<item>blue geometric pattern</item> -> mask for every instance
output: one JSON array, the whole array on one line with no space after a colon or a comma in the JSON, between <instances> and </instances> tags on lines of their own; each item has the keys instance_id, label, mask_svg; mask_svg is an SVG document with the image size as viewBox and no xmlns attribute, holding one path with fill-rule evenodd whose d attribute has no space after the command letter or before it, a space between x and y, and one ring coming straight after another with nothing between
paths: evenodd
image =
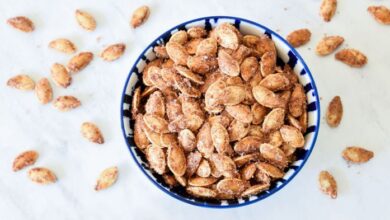
<instances>
[{"instance_id":1,"label":"blue geometric pattern","mask_svg":"<svg viewBox=\"0 0 390 220\"><path fill-rule=\"evenodd\" d=\"M289 183L302 168L313 150L319 130L320 109L318 92L314 80L310 71L297 51L291 46L281 37L271 30L255 22L240 18L225 16L212 16L208 17L200 18L185 22L169 30L160 36L149 45L141 54L138 58L130 71L124 87L120 108L121 124L124 137L130 153L134 160L141 170L151 181L155 185L164 192L177 199L190 204L204 207L217 208L227 208L238 207L256 202L266 198L281 189ZM286 62L297 74L300 81L304 86L305 91L307 95L308 127L305 136L305 146L301 149L297 149L297 160L288 168L285 176L280 180L275 183L266 191L249 198L241 199L223 200L203 199L195 198L188 194L183 187L177 187L170 189L164 182L161 176L156 174L149 169L144 155L135 145L133 137L133 122L130 114L132 95L136 86L140 85L141 74L140 73L147 63L154 59L153 48L157 45L161 45L168 41L171 35L179 30L184 30L194 26L203 26L208 30L223 22L228 22L233 24L242 32L246 34L267 34L275 43L278 53L277 63L282 66Z\"/></svg>"}]
</instances>

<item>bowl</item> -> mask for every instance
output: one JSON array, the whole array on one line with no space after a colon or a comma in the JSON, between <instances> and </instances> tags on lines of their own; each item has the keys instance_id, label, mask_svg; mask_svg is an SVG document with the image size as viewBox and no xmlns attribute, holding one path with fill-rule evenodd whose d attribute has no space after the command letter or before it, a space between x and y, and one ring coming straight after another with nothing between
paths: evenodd
<instances>
[{"instance_id":1,"label":"bowl","mask_svg":"<svg viewBox=\"0 0 390 220\"><path fill-rule=\"evenodd\" d=\"M123 91L120 109L121 125L125 141L132 157L139 168L152 183L161 190L171 196L183 202L197 206L215 208L227 208L238 207L255 203L272 195L287 185L299 172L305 164L314 148L319 130L320 108L319 98L314 79L309 69L300 55L289 43L276 33L270 29L258 23L242 18L226 16L211 16L199 18L182 23L170 29L161 35L148 45L136 60L128 75ZM308 126L305 136L305 146L297 151L297 160L288 167L288 170L283 178L271 185L270 189L257 195L247 198L226 200L204 199L196 198L186 193L185 189L182 187L169 188L164 182L161 176L151 171L148 166L146 158L143 154L135 145L133 138L133 131L134 121L131 120L131 107L132 95L136 86L140 84L141 74L142 70L149 61L154 59L153 47L163 44L168 40L173 33L179 30L185 30L194 26L203 26L208 29L224 22L228 22L234 24L243 34L267 34L274 42L276 46L278 54L278 65L285 63L291 67L298 76L301 83L304 87L307 96Z\"/></svg>"}]
</instances>

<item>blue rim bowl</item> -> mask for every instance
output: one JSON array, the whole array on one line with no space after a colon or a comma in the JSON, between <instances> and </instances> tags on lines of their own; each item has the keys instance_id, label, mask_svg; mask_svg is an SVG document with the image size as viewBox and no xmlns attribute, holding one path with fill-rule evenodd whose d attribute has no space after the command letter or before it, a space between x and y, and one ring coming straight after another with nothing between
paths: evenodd
<instances>
[{"instance_id":1,"label":"blue rim bowl","mask_svg":"<svg viewBox=\"0 0 390 220\"><path fill-rule=\"evenodd\" d=\"M211 16L194 19L175 26L164 33L150 43L137 59L131 69L126 80L122 95L120 110L121 126L125 141L132 157L139 168L154 185L167 194L183 202L201 207L218 208L228 208L239 207L255 203L268 197L280 190L285 186L297 175L304 165L309 157L315 145L319 130L320 110L320 105L318 92L312 75L309 69L300 55L288 42L276 33L268 28L255 22L242 18L227 16ZM227 200L200 199L187 194L183 187L179 187L169 188L164 182L162 177L151 171L148 166L146 159L142 152L136 147L133 138L133 127L134 123L131 119L131 102L133 92L136 86L140 85L141 73L146 64L155 58L153 52L153 47L165 43L173 33L179 30L184 30L194 26L204 26L207 30L224 22L228 22L233 24L244 34L266 34L271 37L275 44L278 52L278 65L288 64L297 74L301 84L303 85L307 96L308 126L305 136L305 146L297 152L297 160L289 166L285 176L272 185L269 190L248 198Z\"/></svg>"}]
</instances>

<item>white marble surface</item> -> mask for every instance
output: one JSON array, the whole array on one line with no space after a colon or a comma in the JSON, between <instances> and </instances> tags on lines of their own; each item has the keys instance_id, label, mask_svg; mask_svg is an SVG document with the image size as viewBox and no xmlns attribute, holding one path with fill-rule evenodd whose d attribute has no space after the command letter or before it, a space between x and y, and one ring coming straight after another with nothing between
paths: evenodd
<instances>
[{"instance_id":1,"label":"white marble surface","mask_svg":"<svg viewBox=\"0 0 390 220\"><path fill-rule=\"evenodd\" d=\"M390 179L388 172L390 152L389 148L390 118L388 111L390 107L389 73L390 26L378 25L366 12L367 5L384 4L390 7L390 1L340 1L337 13L331 23L324 23L318 15L320 0L299 0L293 1L275 0L239 1L227 0L156 1L123 0L113 1L57 1L0 0L0 189L0 219L209 219L390 219L390 211L387 199L390 195ZM314 152L301 172L287 187L265 200L249 206L228 210L203 209L182 203L164 194L145 178L131 158L123 139L120 127L119 108L122 88L130 67L143 48L158 35L174 25L193 18L211 15L223 15L240 16L264 24L284 36L293 29L308 27L313 32L311 42L298 50L307 62L315 78L322 100L321 105L323 112L329 100L335 95L341 95L344 104L345 116L339 128L331 129L322 120L320 133ZM38 104L34 93L16 91L5 86L7 78L19 73L29 73L35 80L48 75L51 64L55 62L66 63L70 57L48 49L48 41L58 37L71 38L81 51L88 50L96 54L106 45L117 42L126 42L127 51L119 61L106 63L97 58L85 70L74 76L74 83L67 89L54 88L55 96L69 94L81 98L82 108L66 113L60 113L50 105L44 106ZM354 47L364 52L368 57L368 63L363 69L354 69L334 60L333 55L321 58L314 55L315 45L324 34L336 34L344 36L346 41L342 47ZM36 165L48 167L55 171L59 179L58 183L48 186L39 186L29 181L25 170L15 173L10 168L16 154L27 149L36 149L41 155ZM348 167L339 154L346 145L361 145L375 151L375 158L367 164ZM317 175L321 169L327 169L334 173L339 185L339 197L334 201L318 192ZM111 189L97 193L92 189L96 178L102 169L116 164L121 172L118 181ZM79 129L82 122L89 120L96 122L101 127L107 142L100 146L88 142L81 138ZM76 25L73 12L78 8L87 10L96 16L98 26L95 32L87 33ZM27 15L36 23L36 31L30 34L21 33L12 29L5 23L5 19L18 15ZM136 30L129 29L129 18L132 11L141 4L151 5L151 17L145 25Z\"/></svg>"}]
</instances>

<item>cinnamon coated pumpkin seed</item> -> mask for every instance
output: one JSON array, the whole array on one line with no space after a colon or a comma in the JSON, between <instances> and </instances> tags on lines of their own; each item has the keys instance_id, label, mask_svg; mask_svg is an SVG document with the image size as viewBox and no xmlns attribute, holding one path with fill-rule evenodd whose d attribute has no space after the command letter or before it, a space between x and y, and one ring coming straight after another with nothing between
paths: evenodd
<instances>
[{"instance_id":1,"label":"cinnamon coated pumpkin seed","mask_svg":"<svg viewBox=\"0 0 390 220\"><path fill-rule=\"evenodd\" d=\"M337 185L336 181L332 175L327 171L321 171L318 178L320 189L323 193L329 195L332 199L336 199L337 197Z\"/></svg>"},{"instance_id":2,"label":"cinnamon coated pumpkin seed","mask_svg":"<svg viewBox=\"0 0 390 220\"><path fill-rule=\"evenodd\" d=\"M229 135L227 129L221 124L217 122L216 122L211 125L211 131L210 129L211 135L211 137L215 148L218 153L223 154L229 154L229 156L232 152L232 150L229 141L230 143Z\"/></svg>"},{"instance_id":3,"label":"cinnamon coated pumpkin seed","mask_svg":"<svg viewBox=\"0 0 390 220\"><path fill-rule=\"evenodd\" d=\"M326 120L329 126L332 127L337 127L340 123L342 119L343 113L343 107L340 96L335 96L331 101L328 106L326 114Z\"/></svg>"},{"instance_id":4,"label":"cinnamon coated pumpkin seed","mask_svg":"<svg viewBox=\"0 0 390 220\"><path fill-rule=\"evenodd\" d=\"M291 126L285 125L284 125L280 128L280 132L284 142L292 147L297 148L303 147L305 142L303 135L297 128Z\"/></svg>"},{"instance_id":5,"label":"cinnamon coated pumpkin seed","mask_svg":"<svg viewBox=\"0 0 390 220\"><path fill-rule=\"evenodd\" d=\"M51 76L55 83L55 84L64 88L66 88L71 84L72 80L72 78L68 71L63 65L58 63L54 63L51 68Z\"/></svg>"},{"instance_id":6,"label":"cinnamon coated pumpkin seed","mask_svg":"<svg viewBox=\"0 0 390 220\"><path fill-rule=\"evenodd\" d=\"M276 56L275 52L271 51L267 51L269 52L266 52L262 55L260 63L260 68L262 76L265 77L269 75L274 73L276 65Z\"/></svg>"},{"instance_id":7,"label":"cinnamon coated pumpkin seed","mask_svg":"<svg viewBox=\"0 0 390 220\"><path fill-rule=\"evenodd\" d=\"M192 27L187 30L187 33L189 37L194 39L198 38L202 38L206 36L207 36L207 32L204 27L198 26L194 26L196 27Z\"/></svg>"},{"instance_id":8,"label":"cinnamon coated pumpkin seed","mask_svg":"<svg viewBox=\"0 0 390 220\"><path fill-rule=\"evenodd\" d=\"M72 59L68 62L67 67L70 73L76 73L80 71L86 67L91 62L93 58L93 54L90 52L82 52L71 58Z\"/></svg>"},{"instance_id":9,"label":"cinnamon coated pumpkin seed","mask_svg":"<svg viewBox=\"0 0 390 220\"><path fill-rule=\"evenodd\" d=\"M188 40L188 36L186 32L187 31L181 30L179 31L178 31L173 34L172 35L170 39L170 42L175 42L179 44L184 45Z\"/></svg>"},{"instance_id":10,"label":"cinnamon coated pumpkin seed","mask_svg":"<svg viewBox=\"0 0 390 220\"><path fill-rule=\"evenodd\" d=\"M274 166L270 164L263 162L261 162L256 164L257 168L267 175L271 177L276 179L281 178L285 175L284 174L281 170Z\"/></svg>"},{"instance_id":11,"label":"cinnamon coated pumpkin seed","mask_svg":"<svg viewBox=\"0 0 390 220\"><path fill-rule=\"evenodd\" d=\"M72 96L60 96L55 99L53 103L53 106L60 111L64 112L69 111L78 107L82 104L81 103L76 97Z\"/></svg>"},{"instance_id":12,"label":"cinnamon coated pumpkin seed","mask_svg":"<svg viewBox=\"0 0 390 220\"><path fill-rule=\"evenodd\" d=\"M8 18L7 23L14 28L26 33L34 31L35 27L33 22L28 18L24 16L18 16L16 17Z\"/></svg>"},{"instance_id":13,"label":"cinnamon coated pumpkin seed","mask_svg":"<svg viewBox=\"0 0 390 220\"><path fill-rule=\"evenodd\" d=\"M165 173L166 171L166 161L165 154L162 148L158 147L160 146L149 145L146 149L145 154L151 168L157 173L161 175Z\"/></svg>"},{"instance_id":14,"label":"cinnamon coated pumpkin seed","mask_svg":"<svg viewBox=\"0 0 390 220\"><path fill-rule=\"evenodd\" d=\"M321 6L320 9L320 14L322 17L324 21L329 22L332 18L334 15L336 11L337 4L337 0L322 0Z\"/></svg>"},{"instance_id":15,"label":"cinnamon coated pumpkin seed","mask_svg":"<svg viewBox=\"0 0 390 220\"><path fill-rule=\"evenodd\" d=\"M218 53L218 64L221 71L223 73L229 76L238 76L240 73L240 66L239 64L233 57L223 50L220 50Z\"/></svg>"},{"instance_id":16,"label":"cinnamon coated pumpkin seed","mask_svg":"<svg viewBox=\"0 0 390 220\"><path fill-rule=\"evenodd\" d=\"M20 170L28 166L29 166L33 165L36 161L39 155L38 152L37 152L33 150L29 150L24 152L23 152L17 156L14 160L12 168L15 172Z\"/></svg>"},{"instance_id":17,"label":"cinnamon coated pumpkin seed","mask_svg":"<svg viewBox=\"0 0 390 220\"><path fill-rule=\"evenodd\" d=\"M30 169L28 172L28 176L30 179L32 181L39 184L44 185L55 183L57 180L57 178L54 172L47 168L41 167L37 167Z\"/></svg>"},{"instance_id":18,"label":"cinnamon coated pumpkin seed","mask_svg":"<svg viewBox=\"0 0 390 220\"><path fill-rule=\"evenodd\" d=\"M287 158L283 151L280 149L279 148L267 143L265 143L260 145L260 152L261 154L265 159L270 161L270 162L282 167L283 167L288 163Z\"/></svg>"},{"instance_id":19,"label":"cinnamon coated pumpkin seed","mask_svg":"<svg viewBox=\"0 0 390 220\"><path fill-rule=\"evenodd\" d=\"M166 48L169 58L173 60L174 62L175 63L181 65L186 65L188 57L189 56L184 46L176 42L169 42L166 44Z\"/></svg>"},{"instance_id":20,"label":"cinnamon coated pumpkin seed","mask_svg":"<svg viewBox=\"0 0 390 220\"><path fill-rule=\"evenodd\" d=\"M366 64L368 59L367 58L363 53L355 49L343 49L335 54L336 61L337 60L338 60L352 67L358 68L362 67Z\"/></svg>"},{"instance_id":21,"label":"cinnamon coated pumpkin seed","mask_svg":"<svg viewBox=\"0 0 390 220\"><path fill-rule=\"evenodd\" d=\"M199 165L197 169L196 174L200 177L202 177L206 178L210 176L211 174L211 168L209 162L205 159L203 159Z\"/></svg>"},{"instance_id":22,"label":"cinnamon coated pumpkin seed","mask_svg":"<svg viewBox=\"0 0 390 220\"><path fill-rule=\"evenodd\" d=\"M196 145L196 138L194 134L191 130L187 129L184 129L180 131L178 135L178 141L183 148L186 152L191 152L195 149Z\"/></svg>"},{"instance_id":23,"label":"cinnamon coated pumpkin seed","mask_svg":"<svg viewBox=\"0 0 390 220\"><path fill-rule=\"evenodd\" d=\"M215 198L217 196L217 192L214 190L209 188L201 187L190 186L186 188L186 191L190 194L196 197L207 198Z\"/></svg>"},{"instance_id":24,"label":"cinnamon coated pumpkin seed","mask_svg":"<svg viewBox=\"0 0 390 220\"><path fill-rule=\"evenodd\" d=\"M45 104L49 103L52 99L53 97L53 93L52 88L48 79L46 78L41 78L37 83L35 87L35 90L38 100L41 104Z\"/></svg>"},{"instance_id":25,"label":"cinnamon coated pumpkin seed","mask_svg":"<svg viewBox=\"0 0 390 220\"><path fill-rule=\"evenodd\" d=\"M134 141L137 147L141 149L142 150L149 146L150 144L150 142L148 138L143 130L143 127L146 126L142 123L144 123L142 114L138 114L135 116L134 133Z\"/></svg>"},{"instance_id":26,"label":"cinnamon coated pumpkin seed","mask_svg":"<svg viewBox=\"0 0 390 220\"><path fill-rule=\"evenodd\" d=\"M277 130L284 124L285 112L286 111L282 108L275 108L265 116L264 121L262 126L265 133L268 133L272 131Z\"/></svg>"},{"instance_id":27,"label":"cinnamon coated pumpkin seed","mask_svg":"<svg viewBox=\"0 0 390 220\"><path fill-rule=\"evenodd\" d=\"M216 28L216 34L218 41L219 44L223 47L235 50L236 49L238 48L240 41L240 34L236 28L232 25L229 23L223 23Z\"/></svg>"},{"instance_id":28,"label":"cinnamon coated pumpkin seed","mask_svg":"<svg viewBox=\"0 0 390 220\"><path fill-rule=\"evenodd\" d=\"M88 139L90 141L98 144L102 144L104 143L104 139L102 134L99 128L94 123L90 122L84 122L81 127L81 132L84 138Z\"/></svg>"},{"instance_id":29,"label":"cinnamon coated pumpkin seed","mask_svg":"<svg viewBox=\"0 0 390 220\"><path fill-rule=\"evenodd\" d=\"M252 88L253 95L256 101L260 104L266 107L271 108L282 108L284 107L284 103L282 99L273 92L270 90L262 86L258 85Z\"/></svg>"},{"instance_id":30,"label":"cinnamon coated pumpkin seed","mask_svg":"<svg viewBox=\"0 0 390 220\"><path fill-rule=\"evenodd\" d=\"M329 54L336 50L344 41L344 38L340 36L326 36L328 37L324 37L317 45L316 49L316 53L321 56L324 56Z\"/></svg>"},{"instance_id":31,"label":"cinnamon coated pumpkin seed","mask_svg":"<svg viewBox=\"0 0 390 220\"><path fill-rule=\"evenodd\" d=\"M227 129L228 130L230 142L235 141L241 140L243 138L249 133L250 129L250 124L248 123L244 123L235 119L231 122L231 123Z\"/></svg>"},{"instance_id":32,"label":"cinnamon coated pumpkin seed","mask_svg":"<svg viewBox=\"0 0 390 220\"><path fill-rule=\"evenodd\" d=\"M244 197L248 197L252 195L256 195L268 189L271 186L267 183L262 183L264 184L259 184L253 185L247 189L243 192L242 192L241 196Z\"/></svg>"},{"instance_id":33,"label":"cinnamon coated pumpkin seed","mask_svg":"<svg viewBox=\"0 0 390 220\"><path fill-rule=\"evenodd\" d=\"M348 147L343 150L342 155L342 156L346 161L354 163L364 163L368 161L372 158L374 157L374 153L372 151L365 149L361 147L351 146L353 147Z\"/></svg>"},{"instance_id":34,"label":"cinnamon coated pumpkin seed","mask_svg":"<svg viewBox=\"0 0 390 220\"><path fill-rule=\"evenodd\" d=\"M223 193L235 195L240 195L247 187L248 186L246 182L243 180L236 178L225 178L217 183L217 188L218 192Z\"/></svg>"},{"instance_id":35,"label":"cinnamon coated pumpkin seed","mask_svg":"<svg viewBox=\"0 0 390 220\"><path fill-rule=\"evenodd\" d=\"M167 155L167 164L171 172L176 176L183 176L186 171L186 158L184 152L184 151L180 146L176 145L172 145L172 146L168 148Z\"/></svg>"},{"instance_id":36,"label":"cinnamon coated pumpkin seed","mask_svg":"<svg viewBox=\"0 0 390 220\"><path fill-rule=\"evenodd\" d=\"M141 6L134 11L131 19L130 24L133 28L136 28L143 24L148 18L150 14L150 10L148 6Z\"/></svg>"},{"instance_id":37,"label":"cinnamon coated pumpkin seed","mask_svg":"<svg viewBox=\"0 0 390 220\"><path fill-rule=\"evenodd\" d=\"M188 184L191 186L202 187L206 187L211 185L218 181L218 179L213 177L193 177L188 180Z\"/></svg>"},{"instance_id":38,"label":"cinnamon coated pumpkin seed","mask_svg":"<svg viewBox=\"0 0 390 220\"><path fill-rule=\"evenodd\" d=\"M125 44L121 43L117 43L109 46L102 51L100 55L101 58L106 61L113 61L120 58L123 54L126 48Z\"/></svg>"},{"instance_id":39,"label":"cinnamon coated pumpkin seed","mask_svg":"<svg viewBox=\"0 0 390 220\"><path fill-rule=\"evenodd\" d=\"M252 153L258 151L258 148L260 145L264 140L261 138L257 136L248 136L244 138L236 143L233 150L239 154L243 154Z\"/></svg>"},{"instance_id":40,"label":"cinnamon coated pumpkin seed","mask_svg":"<svg viewBox=\"0 0 390 220\"><path fill-rule=\"evenodd\" d=\"M256 169L257 169L255 164L253 163L246 165L245 167L241 169L241 178L244 180L250 180L254 175L256 171Z\"/></svg>"},{"instance_id":41,"label":"cinnamon coated pumpkin seed","mask_svg":"<svg viewBox=\"0 0 390 220\"><path fill-rule=\"evenodd\" d=\"M70 54L74 53L77 49L73 42L70 41L70 40L62 38L61 38L53 40L49 43L49 47L63 53Z\"/></svg>"},{"instance_id":42,"label":"cinnamon coated pumpkin seed","mask_svg":"<svg viewBox=\"0 0 390 220\"><path fill-rule=\"evenodd\" d=\"M376 21L382 24L389 25L390 25L390 9L387 7L382 5L380 6L369 6L367 9L368 12L373 16Z\"/></svg>"},{"instance_id":43,"label":"cinnamon coated pumpkin seed","mask_svg":"<svg viewBox=\"0 0 390 220\"><path fill-rule=\"evenodd\" d=\"M29 90L33 90L35 87L35 83L33 79L32 80L30 76L24 74L20 74L10 78L7 82L7 86L17 89L21 90L25 90L25 91Z\"/></svg>"},{"instance_id":44,"label":"cinnamon coated pumpkin seed","mask_svg":"<svg viewBox=\"0 0 390 220\"><path fill-rule=\"evenodd\" d=\"M307 29L299 29L290 33L286 38L289 43L294 47L296 48L301 46L305 44L310 41L311 36L311 32Z\"/></svg>"},{"instance_id":45,"label":"cinnamon coated pumpkin seed","mask_svg":"<svg viewBox=\"0 0 390 220\"><path fill-rule=\"evenodd\" d=\"M113 185L117 180L118 176L118 168L114 166L115 167L110 167L104 170L103 170L98 179L95 188L95 190L98 191L106 189Z\"/></svg>"},{"instance_id":46,"label":"cinnamon coated pumpkin seed","mask_svg":"<svg viewBox=\"0 0 390 220\"><path fill-rule=\"evenodd\" d=\"M188 154L186 160L187 164L186 171L186 176L191 177L196 171L197 170L202 159L202 157L201 153L198 152L200 151L193 151Z\"/></svg>"},{"instance_id":47,"label":"cinnamon coated pumpkin seed","mask_svg":"<svg viewBox=\"0 0 390 220\"><path fill-rule=\"evenodd\" d=\"M77 21L80 26L84 29L88 31L94 31L96 27L96 21L94 17L89 13L85 11L80 10L76 10L75 14L76 18Z\"/></svg>"}]
</instances>

